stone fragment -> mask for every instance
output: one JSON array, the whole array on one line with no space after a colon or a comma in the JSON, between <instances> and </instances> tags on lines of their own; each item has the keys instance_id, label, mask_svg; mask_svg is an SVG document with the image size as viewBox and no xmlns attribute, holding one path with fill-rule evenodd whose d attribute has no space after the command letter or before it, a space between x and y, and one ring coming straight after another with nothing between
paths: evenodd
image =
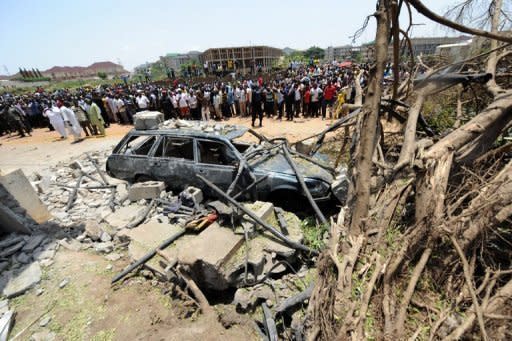
<instances>
[{"instance_id":1,"label":"stone fragment","mask_svg":"<svg viewBox=\"0 0 512 341\"><path fill-rule=\"evenodd\" d=\"M28 252L32 252L33 250L39 246L46 236L43 234L38 234L31 236L27 243L26 244L22 249L22 251Z\"/></svg>"},{"instance_id":2,"label":"stone fragment","mask_svg":"<svg viewBox=\"0 0 512 341\"><path fill-rule=\"evenodd\" d=\"M4 258L8 257L12 255L18 251L22 249L26 242L23 240L15 244L10 246L0 251L0 258Z\"/></svg>"},{"instance_id":3,"label":"stone fragment","mask_svg":"<svg viewBox=\"0 0 512 341\"><path fill-rule=\"evenodd\" d=\"M29 264L32 259L32 257L31 256L26 254L27 253L19 253L16 258L18 262L22 263L23 264Z\"/></svg>"},{"instance_id":4,"label":"stone fragment","mask_svg":"<svg viewBox=\"0 0 512 341\"><path fill-rule=\"evenodd\" d=\"M69 278L66 278L59 283L59 288L61 289L68 285L69 283Z\"/></svg>"},{"instance_id":5,"label":"stone fragment","mask_svg":"<svg viewBox=\"0 0 512 341\"><path fill-rule=\"evenodd\" d=\"M3 290L3 295L10 298L20 295L40 282L42 273L39 264L36 262L34 262L29 265L20 271L16 273L10 273L6 274L7 280L6 285Z\"/></svg>"},{"instance_id":6,"label":"stone fragment","mask_svg":"<svg viewBox=\"0 0 512 341\"><path fill-rule=\"evenodd\" d=\"M96 243L94 244L94 248L96 252L104 253L108 253L112 252L114 248L114 244L113 243L109 241L110 242L102 242Z\"/></svg>"},{"instance_id":7,"label":"stone fragment","mask_svg":"<svg viewBox=\"0 0 512 341\"><path fill-rule=\"evenodd\" d=\"M103 232L99 224L95 221L90 220L85 222L85 231L86 235L90 237L91 239L95 241L100 239L101 237L102 232Z\"/></svg>"},{"instance_id":8,"label":"stone fragment","mask_svg":"<svg viewBox=\"0 0 512 341\"><path fill-rule=\"evenodd\" d=\"M39 323L40 328L41 327L45 327L49 324L51 320L51 316L47 316L43 318L42 318Z\"/></svg>"},{"instance_id":9,"label":"stone fragment","mask_svg":"<svg viewBox=\"0 0 512 341\"><path fill-rule=\"evenodd\" d=\"M100 238L101 241L104 242L108 242L112 240L112 238L107 232L103 231L102 232Z\"/></svg>"},{"instance_id":10,"label":"stone fragment","mask_svg":"<svg viewBox=\"0 0 512 341\"><path fill-rule=\"evenodd\" d=\"M80 243L77 240L73 239L64 239L59 241L59 244L66 249L72 251L80 251L82 247Z\"/></svg>"}]
</instances>

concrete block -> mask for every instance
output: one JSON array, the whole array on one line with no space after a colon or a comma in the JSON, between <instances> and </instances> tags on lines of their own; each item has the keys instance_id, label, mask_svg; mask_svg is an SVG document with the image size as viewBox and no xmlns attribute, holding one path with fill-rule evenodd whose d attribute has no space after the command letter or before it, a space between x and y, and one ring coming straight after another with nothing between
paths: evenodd
<instances>
[{"instance_id":1,"label":"concrete block","mask_svg":"<svg viewBox=\"0 0 512 341\"><path fill-rule=\"evenodd\" d=\"M159 198L162 191L165 190L165 183L160 181L148 181L146 182L136 183L131 186L129 190L129 194L128 197L130 201L138 201L142 199L148 199Z\"/></svg>"},{"instance_id":2,"label":"concrete block","mask_svg":"<svg viewBox=\"0 0 512 341\"><path fill-rule=\"evenodd\" d=\"M190 200L194 203L196 204L200 204L203 200L204 199L202 190L198 188L192 186L188 186L180 195L186 200Z\"/></svg>"},{"instance_id":3,"label":"concrete block","mask_svg":"<svg viewBox=\"0 0 512 341\"><path fill-rule=\"evenodd\" d=\"M22 171L19 169L2 176L0 176L0 183L11 195L19 204L19 206L25 209L30 217L37 223L43 223L47 221L52 217L46 207L41 201L32 186L30 182Z\"/></svg>"},{"instance_id":4,"label":"concrete block","mask_svg":"<svg viewBox=\"0 0 512 341\"><path fill-rule=\"evenodd\" d=\"M157 129L160 123L164 122L164 116L162 113L154 111L143 111L138 113L133 116L135 129L142 130Z\"/></svg>"}]
</instances>

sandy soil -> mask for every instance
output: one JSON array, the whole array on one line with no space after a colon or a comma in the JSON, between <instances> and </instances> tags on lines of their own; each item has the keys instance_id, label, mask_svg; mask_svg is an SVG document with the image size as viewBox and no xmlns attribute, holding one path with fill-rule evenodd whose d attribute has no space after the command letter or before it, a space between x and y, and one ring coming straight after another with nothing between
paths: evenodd
<instances>
[{"instance_id":1,"label":"sandy soil","mask_svg":"<svg viewBox=\"0 0 512 341\"><path fill-rule=\"evenodd\" d=\"M63 161L67 161L80 154L97 150L101 150L115 146L120 140L132 127L113 124L107 131L107 136L99 138L95 137L90 137L78 143L72 143L71 137L66 140L60 140L55 132L44 129L36 129L30 137L21 138L17 136L1 136L0 141L0 171L7 172L14 169L21 168L27 175L44 169ZM264 118L262 127L254 128L258 132L271 138L285 136L292 142L316 133L324 129L331 121L323 121L319 119L298 119L293 122ZM244 125L251 127L251 118L232 118L224 123Z\"/></svg>"}]
</instances>

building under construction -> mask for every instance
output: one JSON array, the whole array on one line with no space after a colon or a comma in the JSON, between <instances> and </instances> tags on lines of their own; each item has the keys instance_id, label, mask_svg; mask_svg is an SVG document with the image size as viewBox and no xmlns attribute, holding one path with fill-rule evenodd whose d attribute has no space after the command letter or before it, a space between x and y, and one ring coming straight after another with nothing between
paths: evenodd
<instances>
[{"instance_id":1,"label":"building under construction","mask_svg":"<svg viewBox=\"0 0 512 341\"><path fill-rule=\"evenodd\" d=\"M242 74L253 74L262 71L269 71L276 66L279 59L283 54L281 49L265 46L247 46L243 47L234 47L214 48L208 49L200 55L200 59L203 64L204 68L207 73L217 73L236 72Z\"/></svg>"}]
</instances>

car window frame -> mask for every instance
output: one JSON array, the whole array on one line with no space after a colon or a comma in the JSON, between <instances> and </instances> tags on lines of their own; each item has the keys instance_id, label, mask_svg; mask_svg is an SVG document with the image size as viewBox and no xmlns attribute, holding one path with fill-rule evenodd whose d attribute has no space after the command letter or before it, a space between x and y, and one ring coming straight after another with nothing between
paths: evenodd
<instances>
[{"instance_id":1,"label":"car window frame","mask_svg":"<svg viewBox=\"0 0 512 341\"><path fill-rule=\"evenodd\" d=\"M157 144L156 142L153 149L151 152L151 157L164 160L177 160L190 162L197 163L196 153L195 151L196 147L195 138L192 136L173 134L160 134L158 137ZM168 137L169 138L184 139L188 139L192 140L192 148L193 158L191 159L174 157L166 156L156 156L155 154L158 147L160 143L163 143L163 140Z\"/></svg>"},{"instance_id":2,"label":"car window frame","mask_svg":"<svg viewBox=\"0 0 512 341\"><path fill-rule=\"evenodd\" d=\"M113 152L113 154L120 156L129 157L134 157L138 158L145 157L152 157L154 150L157 145L157 143L159 140L159 136L154 134L134 133L130 133L132 134L127 134L120 142ZM142 155L138 154L128 154L119 152L125 147L125 146L129 141L129 140L134 137L136 138L140 137L155 138L155 140L152 145L147 154Z\"/></svg>"},{"instance_id":3,"label":"car window frame","mask_svg":"<svg viewBox=\"0 0 512 341\"><path fill-rule=\"evenodd\" d=\"M237 164L241 163L241 158L239 153L233 145L227 141L221 139L202 137L194 137L195 145L196 163L199 165L204 165L216 167L223 167L236 168L238 165L228 165L209 163L204 163L200 161L199 141L212 142L223 144L232 151L235 156L237 160Z\"/></svg>"}]
</instances>

